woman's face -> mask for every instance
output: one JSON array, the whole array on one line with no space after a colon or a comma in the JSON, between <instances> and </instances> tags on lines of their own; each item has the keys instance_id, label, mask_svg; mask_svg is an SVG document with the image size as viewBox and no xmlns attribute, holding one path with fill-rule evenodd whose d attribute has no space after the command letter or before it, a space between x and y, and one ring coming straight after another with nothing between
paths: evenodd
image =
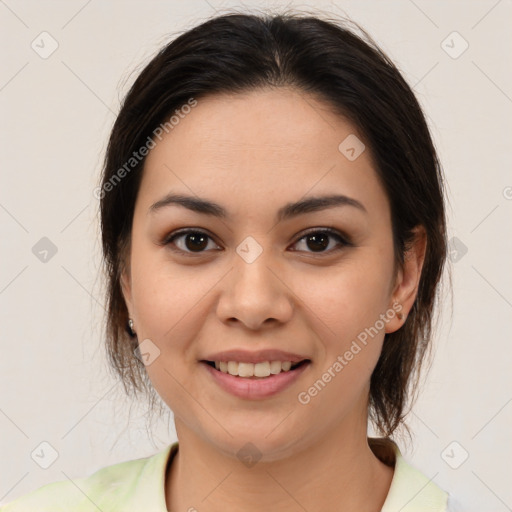
<instances>
[{"instance_id":1,"label":"woman's face","mask_svg":"<svg viewBox=\"0 0 512 512\"><path fill-rule=\"evenodd\" d=\"M389 201L377 178L369 151L364 149L354 126L330 112L327 106L289 88L203 98L165 135L147 155L133 220L129 271L123 278L123 291L153 386L174 414L177 427L232 455L250 441L269 460L280 458L340 429L366 426L369 380L380 354L385 333L397 330L403 324L396 318L397 300L403 303L405 314L415 297L401 296L402 270L394 281L394 261ZM220 351L236 350L249 353L217 357L234 362L292 360L292 356L260 353L274 348L310 361L298 369L265 378L232 377L207 365ZM151 208L170 194L216 203L219 208L203 208L202 212L172 202ZM350 201L318 203L314 207L294 208L289 205L327 196L346 196ZM280 366L261 364L258 368L264 373ZM169 242L172 234L185 228L193 233L182 233ZM275 388L283 377L288 379L283 389Z\"/></svg>"}]
</instances>

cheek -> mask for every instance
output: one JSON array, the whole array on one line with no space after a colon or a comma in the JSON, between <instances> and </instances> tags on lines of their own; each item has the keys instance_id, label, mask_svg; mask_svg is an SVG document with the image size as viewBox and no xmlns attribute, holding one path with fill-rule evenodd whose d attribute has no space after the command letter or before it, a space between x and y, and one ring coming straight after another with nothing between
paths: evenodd
<instances>
[{"instance_id":1,"label":"cheek","mask_svg":"<svg viewBox=\"0 0 512 512\"><path fill-rule=\"evenodd\" d=\"M162 350L175 351L188 339L194 336L199 327L198 322L194 322L193 318L197 313L201 297L206 293L199 284L193 281L189 283L176 282L176 279L162 277L155 279L151 276L134 289L134 303L138 318L139 326L145 338L151 338Z\"/></svg>"},{"instance_id":2,"label":"cheek","mask_svg":"<svg viewBox=\"0 0 512 512\"><path fill-rule=\"evenodd\" d=\"M166 255L166 248L157 248L142 240L137 240L134 245L131 263L133 301L140 325L147 329L154 337L168 330L192 307L194 298L200 291L201 283L188 278L190 271L171 264Z\"/></svg>"},{"instance_id":3,"label":"cheek","mask_svg":"<svg viewBox=\"0 0 512 512\"><path fill-rule=\"evenodd\" d=\"M351 260L345 260L343 264L324 273L301 273L293 289L298 289L297 295L311 319L316 319L316 325L321 327L321 331L329 335L329 339L335 339L346 342L353 338L363 330L375 324L380 314L385 312L387 306L388 274L383 261L375 258L358 257Z\"/></svg>"},{"instance_id":4,"label":"cheek","mask_svg":"<svg viewBox=\"0 0 512 512\"><path fill-rule=\"evenodd\" d=\"M317 407L329 407L330 400L341 405L340 411L345 410L343 404L348 407L355 404L368 390L369 380L380 356L385 333L380 316L386 310L388 282L386 262L382 257L373 256L373 251L367 250L363 257L362 250L357 259L346 260L343 266L323 276L303 276L299 297L304 301L304 310L311 323L309 327L318 335L322 349L312 384L317 378L326 383L321 394L324 397L317 401Z\"/></svg>"},{"instance_id":5,"label":"cheek","mask_svg":"<svg viewBox=\"0 0 512 512\"><path fill-rule=\"evenodd\" d=\"M197 361L191 359L196 354L191 348L200 335L201 323L198 319L203 307L201 300L211 287L202 280L190 278L190 271L181 272L176 266L172 267L161 258L157 259L151 254L145 259L141 258L135 259L132 267L134 304L139 324L139 342L149 339L153 345L148 344L157 355L146 367L146 371L153 386L165 403L174 411L185 412L190 409L190 398L183 390L193 388L193 377L190 373L191 364ZM193 414L189 418L190 422L196 421Z\"/></svg>"}]
</instances>

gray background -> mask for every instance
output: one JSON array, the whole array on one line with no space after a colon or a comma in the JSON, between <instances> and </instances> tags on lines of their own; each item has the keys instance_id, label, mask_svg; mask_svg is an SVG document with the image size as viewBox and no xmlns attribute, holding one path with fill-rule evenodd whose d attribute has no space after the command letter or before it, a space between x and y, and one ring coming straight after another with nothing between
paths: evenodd
<instances>
[{"instance_id":1,"label":"gray background","mask_svg":"<svg viewBox=\"0 0 512 512\"><path fill-rule=\"evenodd\" d=\"M392 1L283 2L155 1L35 1L0 0L2 63L0 74L1 143L0 234L0 329L2 356L0 363L0 504L49 482L84 476L106 465L153 454L176 439L171 417L155 423L151 439L145 428L144 404L131 404L107 369L101 339L104 299L101 280L96 188L108 134L122 97L140 69L164 42L215 13L235 8L320 8L335 15L347 15L363 25L399 66L426 111L447 177L449 229L454 290L453 308L447 291L435 343L435 359L418 401L408 419L415 436L413 444L401 444L403 455L437 484L456 495L466 512L512 511L512 490L510 483L512 396L511 376L512 262L511 224L512 214L511 135L512 103L510 26L512 10L511 0L453 1L398 0Z\"/></svg>"}]
</instances>

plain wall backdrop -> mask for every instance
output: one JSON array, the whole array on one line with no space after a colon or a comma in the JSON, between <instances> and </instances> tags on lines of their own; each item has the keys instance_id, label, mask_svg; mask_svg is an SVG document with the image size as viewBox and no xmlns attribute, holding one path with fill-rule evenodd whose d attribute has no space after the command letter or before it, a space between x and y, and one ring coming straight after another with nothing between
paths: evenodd
<instances>
[{"instance_id":1,"label":"plain wall backdrop","mask_svg":"<svg viewBox=\"0 0 512 512\"><path fill-rule=\"evenodd\" d=\"M415 442L401 446L404 457L458 499L466 512L502 512L512 509L512 489L510 481L512 398L511 369L512 287L512 176L511 172L512 98L510 26L512 7L510 0L455 1L397 0L392 1L274 2L231 3L213 0L167 1L40 1L1 0L0 5L2 64L0 71L1 146L0 229L0 333L2 356L0 363L0 504L8 501L50 482L85 476L105 465L151 455L176 439L171 415L155 423L150 436L145 427L145 407L123 398L122 386L108 372L103 344L102 327L105 299L102 295L98 203L92 192L97 185L107 138L122 98L141 68L164 43L207 18L235 7L240 10L294 8L320 9L335 16L348 16L363 26L398 65L425 109L444 169L448 188L447 207L454 291L453 299L446 293L436 337L434 361L415 407L408 418Z\"/></svg>"}]
</instances>

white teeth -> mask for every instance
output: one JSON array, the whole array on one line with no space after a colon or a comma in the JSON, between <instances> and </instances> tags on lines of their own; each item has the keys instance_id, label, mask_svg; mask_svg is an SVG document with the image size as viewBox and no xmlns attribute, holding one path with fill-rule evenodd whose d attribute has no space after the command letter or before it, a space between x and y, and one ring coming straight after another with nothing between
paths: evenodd
<instances>
[{"instance_id":1,"label":"white teeth","mask_svg":"<svg viewBox=\"0 0 512 512\"><path fill-rule=\"evenodd\" d=\"M282 364L280 361L272 361L270 364L270 373L273 374L277 374L281 372Z\"/></svg>"},{"instance_id":2,"label":"white teeth","mask_svg":"<svg viewBox=\"0 0 512 512\"><path fill-rule=\"evenodd\" d=\"M241 377L250 377L255 375L255 364L251 363L245 363L242 362L238 363L238 368L237 375ZM228 369L229 367L229 362L228 364Z\"/></svg>"},{"instance_id":3,"label":"white teeth","mask_svg":"<svg viewBox=\"0 0 512 512\"><path fill-rule=\"evenodd\" d=\"M287 362L282 362L282 370L285 371L289 371L292 363L289 361L285 361Z\"/></svg>"},{"instance_id":4,"label":"white teeth","mask_svg":"<svg viewBox=\"0 0 512 512\"><path fill-rule=\"evenodd\" d=\"M270 362L262 362L260 363L254 364L254 376L259 377L268 377L270 374Z\"/></svg>"},{"instance_id":5,"label":"white teeth","mask_svg":"<svg viewBox=\"0 0 512 512\"><path fill-rule=\"evenodd\" d=\"M231 361L226 362L222 361L215 361L214 363L216 369L234 376L247 377L267 377L273 374L278 374L282 371L289 371L293 363L289 361L268 361L257 363L250 363Z\"/></svg>"}]
</instances>

